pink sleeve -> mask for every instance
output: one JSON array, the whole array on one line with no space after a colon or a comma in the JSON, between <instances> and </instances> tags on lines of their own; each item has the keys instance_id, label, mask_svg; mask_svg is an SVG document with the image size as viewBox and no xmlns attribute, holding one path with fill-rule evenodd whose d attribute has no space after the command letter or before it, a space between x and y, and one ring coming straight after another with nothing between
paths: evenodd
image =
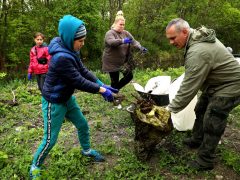
<instances>
[{"instance_id":1,"label":"pink sleeve","mask_svg":"<svg viewBox=\"0 0 240 180\"><path fill-rule=\"evenodd\" d=\"M33 73L33 69L34 63L36 60L35 46L31 48L30 53L30 61L28 69L28 73Z\"/></svg>"}]
</instances>

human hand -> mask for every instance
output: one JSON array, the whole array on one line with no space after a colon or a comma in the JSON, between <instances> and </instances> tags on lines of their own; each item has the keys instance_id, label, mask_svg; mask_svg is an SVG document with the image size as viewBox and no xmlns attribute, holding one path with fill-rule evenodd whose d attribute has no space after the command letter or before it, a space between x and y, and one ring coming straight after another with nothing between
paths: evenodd
<instances>
[{"instance_id":1,"label":"human hand","mask_svg":"<svg viewBox=\"0 0 240 180\"><path fill-rule=\"evenodd\" d=\"M30 73L28 73L28 80L31 80L32 78L32 74Z\"/></svg>"},{"instance_id":2,"label":"human hand","mask_svg":"<svg viewBox=\"0 0 240 180\"><path fill-rule=\"evenodd\" d=\"M118 93L119 91L119 90L107 85L103 85L102 87L104 87L104 88L109 90L113 92L114 93Z\"/></svg>"},{"instance_id":3,"label":"human hand","mask_svg":"<svg viewBox=\"0 0 240 180\"><path fill-rule=\"evenodd\" d=\"M141 52L145 54L146 53L149 51L144 47L141 47Z\"/></svg>"},{"instance_id":4,"label":"human hand","mask_svg":"<svg viewBox=\"0 0 240 180\"><path fill-rule=\"evenodd\" d=\"M130 43L128 44L132 43L132 39L127 37L128 38L124 38L123 41L124 44L127 44Z\"/></svg>"},{"instance_id":5,"label":"human hand","mask_svg":"<svg viewBox=\"0 0 240 180\"><path fill-rule=\"evenodd\" d=\"M111 102L115 99L114 98L111 91L110 90L106 88L106 91L102 93L102 95L105 100L106 101Z\"/></svg>"}]
</instances>

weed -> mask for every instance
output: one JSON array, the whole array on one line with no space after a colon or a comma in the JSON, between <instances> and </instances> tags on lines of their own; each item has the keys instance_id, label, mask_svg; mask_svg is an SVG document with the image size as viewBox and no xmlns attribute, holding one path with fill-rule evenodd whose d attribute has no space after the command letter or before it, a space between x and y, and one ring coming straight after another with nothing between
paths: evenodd
<instances>
[{"instance_id":1,"label":"weed","mask_svg":"<svg viewBox=\"0 0 240 180\"><path fill-rule=\"evenodd\" d=\"M88 158L81 155L81 148L79 144L76 129L71 123L66 120L63 124L59 135L57 144L53 148L41 169L42 179L61 179L65 180L70 179L137 179L141 180L183 179L215 179L215 175L221 175L225 178L240 179L240 167L239 139L240 123L240 107L236 107L231 113L228 119L229 125L225 135L222 139L222 143L219 147L220 152L217 155L222 168L218 168L208 173L193 172L186 167L186 163L190 160L196 158L196 151L191 151L182 145L182 140L186 137L190 135L190 131L186 132L179 132L175 130L158 145L152 152L152 158L145 162L139 161L135 155L134 150L134 143L135 127L130 115L124 108L136 100L131 94L138 95L130 83L120 91L128 98L122 102L123 109L119 110L113 108L113 104L104 101L100 94L91 94L80 91L76 91L75 95L79 103L80 107L87 119L90 127L91 143L92 148L99 150L106 158L106 162L102 163L94 163ZM30 166L34 153L41 142L43 133L43 123L41 111L41 98L40 93L35 82L28 83L20 80L15 80L1 86L0 108L0 179L28 179ZM166 71L159 69L153 71L150 69L142 70L136 69L134 72L134 81L144 85L151 77L162 75L169 75L174 79L183 73L183 68L176 69L172 67ZM99 71L94 72L104 83L109 84L110 80L108 74L104 74ZM15 106L10 106L4 103L7 100L13 100L12 89L14 92L19 105Z\"/></svg>"}]
</instances>

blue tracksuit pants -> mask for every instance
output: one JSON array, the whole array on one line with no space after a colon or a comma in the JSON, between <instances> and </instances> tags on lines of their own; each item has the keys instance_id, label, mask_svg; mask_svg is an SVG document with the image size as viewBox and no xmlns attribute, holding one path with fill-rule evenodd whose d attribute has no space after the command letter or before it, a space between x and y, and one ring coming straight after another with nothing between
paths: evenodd
<instances>
[{"instance_id":1,"label":"blue tracksuit pants","mask_svg":"<svg viewBox=\"0 0 240 180\"><path fill-rule=\"evenodd\" d=\"M60 131L60 130L65 117L66 118L74 124L77 129L78 137L81 145L84 150L86 150L90 148L89 132L89 127L85 117L84 116L79 107L74 96L73 96L65 103L51 103L47 101L42 97L42 108L44 123L44 132L43 139L36 152L34 156L33 163L34 164L39 167L43 164L44 160L57 141L58 135Z\"/></svg>"}]
</instances>

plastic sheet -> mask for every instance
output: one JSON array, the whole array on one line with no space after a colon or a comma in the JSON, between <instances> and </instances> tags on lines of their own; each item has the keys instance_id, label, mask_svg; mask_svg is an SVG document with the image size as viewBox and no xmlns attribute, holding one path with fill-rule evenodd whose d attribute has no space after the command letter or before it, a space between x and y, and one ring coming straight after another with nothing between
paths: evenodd
<instances>
[{"instance_id":1,"label":"plastic sheet","mask_svg":"<svg viewBox=\"0 0 240 180\"><path fill-rule=\"evenodd\" d=\"M194 109L196 105L197 101L197 94L188 105L187 107L186 107L181 111L177 113L171 113L171 117L173 124L174 128L175 128L180 131L192 130L196 116L195 115ZM180 87L184 77L184 74L183 74L178 78L170 85L169 91L169 95L170 103L177 93Z\"/></svg>"}]
</instances>

